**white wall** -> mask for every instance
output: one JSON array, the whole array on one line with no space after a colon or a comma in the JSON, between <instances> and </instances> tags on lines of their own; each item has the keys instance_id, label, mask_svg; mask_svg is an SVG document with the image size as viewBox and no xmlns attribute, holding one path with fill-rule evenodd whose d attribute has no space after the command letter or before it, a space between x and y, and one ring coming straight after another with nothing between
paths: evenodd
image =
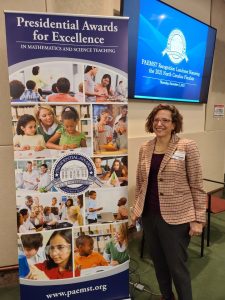
<instances>
[{"instance_id":1,"label":"white wall","mask_svg":"<svg viewBox=\"0 0 225 300\"><path fill-rule=\"evenodd\" d=\"M184 118L184 130L182 136L194 139L198 144L201 156L203 169L203 177L216 180L223 181L225 167L224 163L225 159L225 118L217 119L213 117L213 112L214 104L225 104L225 59L224 55L225 51L225 38L224 33L225 21L225 2L221 0L213 0L212 11L211 15L211 0L165 0L166 3L210 25L210 17L212 20L212 26L216 26L218 29L217 42L210 88L208 104L187 104L175 103L176 107L180 110ZM137 161L138 153L138 149L141 143L152 137L144 131L145 120L148 114L157 103L155 102L144 101L140 102L130 101L129 108L129 199L131 205L134 195L136 165L133 163ZM206 190L211 190L220 186L205 183Z\"/></svg>"},{"instance_id":2,"label":"white wall","mask_svg":"<svg viewBox=\"0 0 225 300\"><path fill-rule=\"evenodd\" d=\"M1 124L4 124L4 128L0 132L0 188L1 192L0 199L0 266L12 265L17 263L16 242L15 194L14 185L13 158L10 105L9 101L8 76L5 37L5 32L3 10L36 11L40 11L81 14L90 14L113 15L113 9L119 10L120 0L28 0L0 0L0 67L1 71L0 94L2 103L0 113ZM203 105L183 104L176 104L184 116L184 135L196 140L200 149L203 166L204 176L219 180L223 180L224 166L225 132L224 119L220 120L214 119L212 113L214 103L224 103L225 85L224 86L225 66L224 50L225 2L222 0L213 0L212 21L212 25L218 26L218 44L216 50L215 61L209 100L208 106ZM144 131L144 125L146 117L156 103L140 101L139 103L130 100L129 109L129 184L130 203L133 199L133 193L135 182L136 165L138 148L143 141L149 138ZM210 22L210 0L168 0L166 2L176 7L209 24Z\"/></svg>"}]
</instances>

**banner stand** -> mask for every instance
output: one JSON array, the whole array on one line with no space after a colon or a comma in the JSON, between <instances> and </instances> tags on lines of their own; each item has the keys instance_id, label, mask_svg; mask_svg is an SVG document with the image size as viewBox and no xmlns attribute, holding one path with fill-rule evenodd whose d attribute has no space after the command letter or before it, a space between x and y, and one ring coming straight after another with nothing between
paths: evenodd
<instances>
[{"instance_id":1,"label":"banner stand","mask_svg":"<svg viewBox=\"0 0 225 300\"><path fill-rule=\"evenodd\" d=\"M127 250L128 242L128 195L127 102L127 56L128 52L127 39L128 18L124 18L20 12L6 11L5 16L12 123L15 168L19 271L21 300L60 299L66 298L83 300L92 299L104 300L111 299L129 299L129 258Z\"/></svg>"}]
</instances>

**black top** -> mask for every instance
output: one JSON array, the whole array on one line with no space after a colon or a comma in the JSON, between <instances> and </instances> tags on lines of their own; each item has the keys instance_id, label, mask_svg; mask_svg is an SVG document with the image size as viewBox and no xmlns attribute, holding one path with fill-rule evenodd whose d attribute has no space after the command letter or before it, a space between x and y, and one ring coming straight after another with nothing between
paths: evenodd
<instances>
[{"instance_id":1,"label":"black top","mask_svg":"<svg viewBox=\"0 0 225 300\"><path fill-rule=\"evenodd\" d=\"M151 211L151 213L160 214L160 208L158 190L158 183L157 178L160 166L164 156L164 154L155 154L153 153L151 161L151 165L148 180L147 192L146 192L144 208L143 212L143 216L148 215Z\"/></svg>"}]
</instances>

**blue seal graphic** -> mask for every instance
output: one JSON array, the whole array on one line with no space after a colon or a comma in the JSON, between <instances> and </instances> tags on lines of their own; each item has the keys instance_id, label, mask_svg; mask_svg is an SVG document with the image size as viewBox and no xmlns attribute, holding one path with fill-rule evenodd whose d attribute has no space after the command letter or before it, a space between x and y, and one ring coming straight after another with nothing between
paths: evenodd
<instances>
[{"instance_id":1,"label":"blue seal graphic","mask_svg":"<svg viewBox=\"0 0 225 300\"><path fill-rule=\"evenodd\" d=\"M71 195L78 194L78 195L84 192L94 183L101 187L102 184L96 176L96 171L95 166L91 159L82 154L69 154L59 158L55 163L52 169L52 175L51 173L52 180L50 184L46 187L49 191L53 186L59 191Z\"/></svg>"},{"instance_id":2,"label":"blue seal graphic","mask_svg":"<svg viewBox=\"0 0 225 300\"><path fill-rule=\"evenodd\" d=\"M188 60L188 58L186 54L186 42L185 37L181 30L177 29L173 29L175 30L172 30L168 37L167 46L162 53L163 57L166 53L167 54L171 62L175 64L179 64L181 62L185 59L186 63Z\"/></svg>"}]
</instances>

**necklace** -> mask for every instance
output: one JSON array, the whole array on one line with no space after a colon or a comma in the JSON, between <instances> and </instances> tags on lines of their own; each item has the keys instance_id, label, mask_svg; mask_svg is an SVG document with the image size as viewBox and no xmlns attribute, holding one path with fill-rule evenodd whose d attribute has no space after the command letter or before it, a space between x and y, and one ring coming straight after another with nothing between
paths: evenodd
<instances>
[{"instance_id":1,"label":"necklace","mask_svg":"<svg viewBox=\"0 0 225 300\"><path fill-rule=\"evenodd\" d=\"M165 154L166 150L156 150L155 148L154 153L157 154Z\"/></svg>"},{"instance_id":2,"label":"necklace","mask_svg":"<svg viewBox=\"0 0 225 300\"><path fill-rule=\"evenodd\" d=\"M166 145L160 146L156 144L155 143L154 153L159 154L165 154L166 151L168 147L168 145L164 146Z\"/></svg>"}]
</instances>

